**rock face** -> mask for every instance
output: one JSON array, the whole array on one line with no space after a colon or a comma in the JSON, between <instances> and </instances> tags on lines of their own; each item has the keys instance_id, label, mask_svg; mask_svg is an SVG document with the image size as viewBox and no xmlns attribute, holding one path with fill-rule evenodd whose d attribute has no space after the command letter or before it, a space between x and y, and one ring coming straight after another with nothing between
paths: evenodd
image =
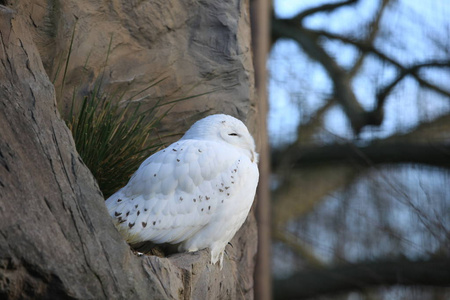
<instances>
[{"instance_id":1,"label":"rock face","mask_svg":"<svg viewBox=\"0 0 450 300\"><path fill-rule=\"evenodd\" d=\"M150 96L168 95L174 97L190 92L197 93L214 89L218 91L174 107L173 111L166 120L166 130L183 130L203 113L225 112L246 120L249 127L255 129L253 84L247 1L109 1L32 1L15 1L9 8L0 6L0 298L15 299L220 299L253 298L253 273L256 248L256 225L252 214L228 247L223 270L209 263L209 250L163 258L151 256L138 257L133 254L112 224L95 181L77 153L70 132L60 118L55 98L60 92L60 86L56 85L56 91L49 78L54 76L60 58L66 55L73 27L77 22L75 41L67 75L66 87L80 86L80 93L86 92L102 69L110 38L110 32L114 34L105 80L107 86L128 85L131 92L141 89L151 80L164 74L169 77ZM87 70L82 69L88 56ZM67 98L69 94L63 91L61 95Z\"/></svg>"},{"instance_id":2,"label":"rock face","mask_svg":"<svg viewBox=\"0 0 450 300\"><path fill-rule=\"evenodd\" d=\"M60 70L66 58L72 33L75 27L75 34L69 66L62 95L65 100L65 112L70 103L74 86L83 95L103 71L110 42L111 43L104 80L107 86L113 89L119 86L128 88L131 95L147 87L152 80L168 77L163 82L138 97L145 103L153 103L155 97L164 96L171 99L215 91L205 96L177 104L166 121L165 126L168 130L185 129L192 123L192 119L199 119L202 113L212 114L218 112L225 113L238 117L254 127L255 102L248 1L235 0L229 1L166 0L144 1L96 1L54 0L46 7L38 0L20 1L14 5L17 11L27 16L46 70L52 79L58 73L55 89L59 93L63 74Z\"/></svg>"}]
</instances>

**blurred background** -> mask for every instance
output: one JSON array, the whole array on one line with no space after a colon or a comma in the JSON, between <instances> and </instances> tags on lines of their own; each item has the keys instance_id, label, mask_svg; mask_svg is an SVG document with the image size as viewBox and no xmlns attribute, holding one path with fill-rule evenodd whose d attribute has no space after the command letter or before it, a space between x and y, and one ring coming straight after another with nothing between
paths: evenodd
<instances>
[{"instance_id":1,"label":"blurred background","mask_svg":"<svg viewBox=\"0 0 450 300\"><path fill-rule=\"evenodd\" d=\"M389 0L332 1L312 0L274 0L272 9L270 33L271 41L268 62L268 122L271 163L270 189L271 193L272 268L274 299L296 299L312 297L318 299L450 299L449 278L450 269L450 1Z\"/></svg>"}]
</instances>

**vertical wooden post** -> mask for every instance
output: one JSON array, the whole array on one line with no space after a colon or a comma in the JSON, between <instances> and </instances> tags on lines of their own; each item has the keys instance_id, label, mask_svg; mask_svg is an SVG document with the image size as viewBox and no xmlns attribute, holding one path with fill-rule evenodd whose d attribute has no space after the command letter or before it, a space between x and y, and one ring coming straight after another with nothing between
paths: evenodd
<instances>
[{"instance_id":1,"label":"vertical wooden post","mask_svg":"<svg viewBox=\"0 0 450 300\"><path fill-rule=\"evenodd\" d=\"M257 116L260 135L259 139L261 147L260 150L260 161L259 165L260 173L260 179L257 194L256 216L258 224L258 248L255 272L255 299L260 300L270 300L272 295L271 280L271 246L270 195L269 185L270 167L270 162L269 147L267 129L267 114L268 110L267 95L267 68L266 70L267 57L270 45L270 0L253 0L251 3L251 18L252 32L253 58L255 73L255 85L258 99L258 109Z\"/></svg>"}]
</instances>

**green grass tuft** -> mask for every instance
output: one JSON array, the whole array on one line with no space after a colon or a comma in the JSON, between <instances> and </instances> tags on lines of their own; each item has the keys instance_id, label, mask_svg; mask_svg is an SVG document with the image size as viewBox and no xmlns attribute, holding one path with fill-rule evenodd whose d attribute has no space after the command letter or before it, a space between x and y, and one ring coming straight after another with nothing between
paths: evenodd
<instances>
[{"instance_id":1,"label":"green grass tuft","mask_svg":"<svg viewBox=\"0 0 450 300\"><path fill-rule=\"evenodd\" d=\"M157 80L144 89L128 98L124 98L127 90L123 88L110 93L104 92L102 86L104 74L111 48L112 40L111 38L103 69L91 92L80 101L77 97L76 87L72 95L72 106L69 114L66 118L66 123L71 131L79 154L96 179L103 194L107 198L126 184L131 176L145 159L163 146L162 140L168 137L181 135L177 133L160 137L157 132L157 128L162 120L169 112L176 103L211 93L209 92L167 101L160 97L148 110L141 110L140 101L133 101L134 98L166 79ZM75 33L75 28L72 35L69 49L64 67L61 87L58 97L62 98L64 86L73 45Z\"/></svg>"},{"instance_id":2,"label":"green grass tuft","mask_svg":"<svg viewBox=\"0 0 450 300\"><path fill-rule=\"evenodd\" d=\"M86 98L85 96L77 113L71 113L72 117L68 122L68 127L72 132L77 149L84 162L94 175L105 197L109 197L113 193L126 184L132 174L145 159L163 145L156 129L160 121L168 112L170 108L159 117L155 117L155 109L161 105L157 104L147 111L140 111L140 105L133 105L129 101L122 108L120 104L123 94L117 95L102 94L98 85Z\"/></svg>"}]
</instances>

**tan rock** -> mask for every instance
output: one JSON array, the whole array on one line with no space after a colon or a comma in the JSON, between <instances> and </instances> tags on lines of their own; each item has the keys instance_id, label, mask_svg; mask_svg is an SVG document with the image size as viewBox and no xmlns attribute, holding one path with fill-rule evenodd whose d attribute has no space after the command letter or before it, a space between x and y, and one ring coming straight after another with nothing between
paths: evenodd
<instances>
[{"instance_id":1,"label":"tan rock","mask_svg":"<svg viewBox=\"0 0 450 300\"><path fill-rule=\"evenodd\" d=\"M247 121L250 128L255 129L255 104L251 58L248 1L115 1L111 2L89 1L18 1L11 5L17 13L0 6L0 96L0 179L0 295L9 295L11 299L24 298L131 299L220 299L253 298L253 273L256 248L256 226L252 214L243 228L232 241L233 247L228 247L223 270L208 264L209 254L207 250L191 254L178 254L170 258L136 257L115 229L105 209L102 198L92 176L79 158L69 131L59 116L55 100L59 96L62 72L58 77L55 91L51 82L67 53L73 28L76 24L75 38L60 107L67 107L73 88L79 85L78 93L86 93L102 71L111 35L113 40L105 76L105 88L128 86L131 93L140 90L153 80L165 75L169 78L147 93L150 98L165 95L168 99L216 90L210 94L177 105L165 121L166 130L181 132L202 114L227 113Z\"/></svg>"}]
</instances>

